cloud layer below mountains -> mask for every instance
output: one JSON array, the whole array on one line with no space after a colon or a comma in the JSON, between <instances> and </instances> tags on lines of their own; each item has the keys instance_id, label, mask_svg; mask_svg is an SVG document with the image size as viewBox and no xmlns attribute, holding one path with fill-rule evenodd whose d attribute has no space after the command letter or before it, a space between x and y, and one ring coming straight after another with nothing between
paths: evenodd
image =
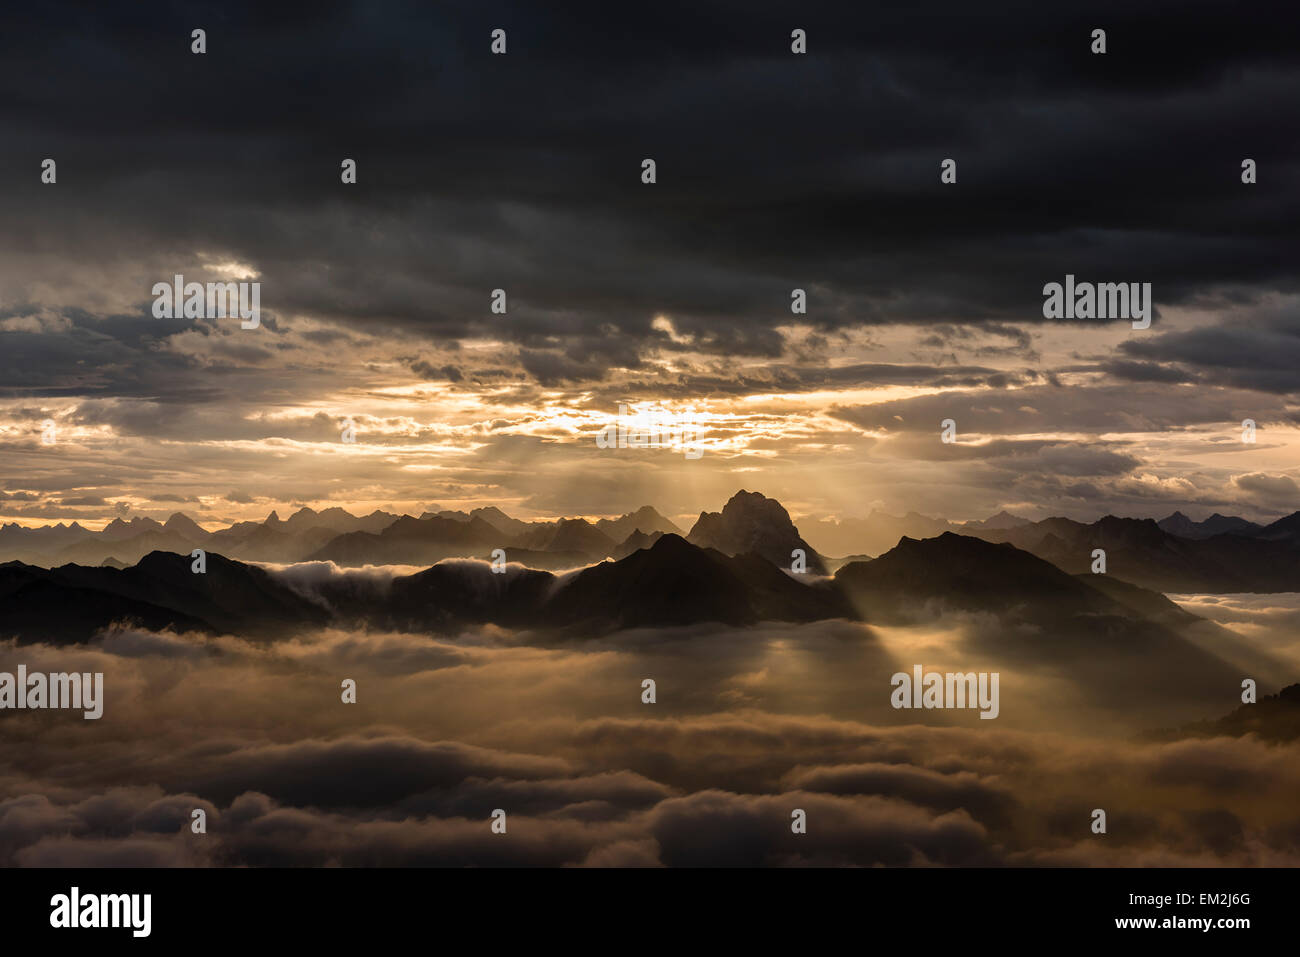
<instances>
[{"instance_id":1,"label":"cloud layer below mountains","mask_svg":"<svg viewBox=\"0 0 1300 957\"><path fill-rule=\"evenodd\" d=\"M65 712L8 712L0 765L0 862L21 865L308 865L1077 864L1295 864L1300 853L1290 796L1300 784L1300 744L1264 744L1252 738L1136 743L1129 735L1152 724L1151 702L1107 700L1084 680L1040 666L981 658L970 621L948 620L926 628L873 630L847 621L734 630L711 627L628 633L597 642L541 646L524 634L485 628L437 642L421 636L333 631L287 636L272 644L118 629L89 647L3 646L0 669L105 671L108 703L99 722ZM1001 667L1002 716L989 722L970 712L893 711L888 675L919 661L928 669ZM1209 703L1190 717L1217 716L1237 703L1229 687L1218 707ZM1107 809L1109 834L1090 834L1091 810ZM209 834L189 833L190 811L206 810ZM492 834L489 817L494 808L507 810L507 834ZM339 701L344 677L359 683L355 706ZM795 807L808 813L807 835L789 832ZM656 679L658 703L641 704L641 681Z\"/></svg>"}]
</instances>

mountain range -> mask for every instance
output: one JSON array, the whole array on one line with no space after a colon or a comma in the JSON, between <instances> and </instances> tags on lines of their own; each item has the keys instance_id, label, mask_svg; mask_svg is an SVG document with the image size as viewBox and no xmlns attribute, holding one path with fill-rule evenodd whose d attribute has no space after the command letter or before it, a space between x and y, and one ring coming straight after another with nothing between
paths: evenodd
<instances>
[{"instance_id":1,"label":"mountain range","mask_svg":"<svg viewBox=\"0 0 1300 957\"><path fill-rule=\"evenodd\" d=\"M306 586L302 579L276 569L247 564L208 552L205 574L194 573L189 556L155 551L131 567L65 565L50 570L13 561L0 565L0 638L68 644L87 641L112 623L134 623L153 630L172 629L268 638L285 633L286 626L356 625L447 633L470 625L493 624L589 635L640 627L657 627L709 622L740 626L767 620L796 622L855 616L843 594L823 577L802 581L754 553L734 556L691 544L676 534L664 534L644 549L561 576L513 563L497 574L485 561L448 560L377 586L363 573L335 573Z\"/></svg>"},{"instance_id":2,"label":"mountain range","mask_svg":"<svg viewBox=\"0 0 1300 957\"><path fill-rule=\"evenodd\" d=\"M987 529L974 533L989 541L1012 543L1074 574L1089 571L1095 561L1094 549L1104 550L1107 575L1160 592L1284 592L1300 590L1300 526L1295 515L1245 532L1222 532L1189 539L1172 533L1153 520L1108 516L1088 525L1059 517L1003 529Z\"/></svg>"},{"instance_id":3,"label":"mountain range","mask_svg":"<svg viewBox=\"0 0 1300 957\"><path fill-rule=\"evenodd\" d=\"M64 565L50 570L13 561L0 565L0 636L24 641L83 642L113 622L133 622L144 626L272 638L290 628L337 624L442 632L484 623L591 636L625 629L711 622L737 626L766 621L804 622L838 618L889 623L941 611L994 612L1004 620L1051 632L1049 651L1066 652L1076 644L1094 646L1100 632L1130 650L1172 640L1174 627L1195 619L1159 594L1103 576L1071 574L1015 546L949 533L922 542L906 538L882 557L844 564L833 576L794 573L755 549L732 555L667 532L622 557L561 574L511 563L499 574L487 562L449 559L410 574L398 574L378 584L370 571L304 575L323 566L263 567L208 553L206 574L195 574L189 556L155 551L131 567ZM725 519L717 529L736 534ZM432 520L406 519L414 526ZM759 547L776 540L764 535ZM477 518L459 525L472 529Z\"/></svg>"},{"instance_id":4,"label":"mountain range","mask_svg":"<svg viewBox=\"0 0 1300 957\"><path fill-rule=\"evenodd\" d=\"M578 519L516 525L505 515L443 512L397 518L376 531L359 528L334 535L307 563L258 565L208 551L206 574L195 574L188 553L154 551L128 567L67 564L49 569L16 561L0 564L0 639L61 644L84 644L113 624L236 636L264 642L325 626L451 635L487 624L531 634L548 641L594 638L620 631L710 624L740 627L766 622L856 621L885 626L964 620L968 647L983 659L1066 674L1094 700L1117 706L1151 690L1159 701L1194 701L1236 686L1239 670L1183 633L1186 625L1207 625L1155 590L1115 574L1091 574L1085 548L1100 540L1114 552L1117 569L1153 551L1184 574L1202 574L1223 544L1296 557L1282 542L1220 533L1200 540L1174 537L1151 522L1111 518L1093 524L987 522L972 536L949 531L921 540L904 536L884 555L839 563L832 576L777 501L741 490L717 513L703 512L688 535L640 526L658 524L658 515L642 510L627 521L611 520L604 529L633 531L619 544L599 525ZM557 574L532 559L576 561L593 551L603 556ZM483 560L501 541L511 542L504 568ZM348 568L378 564L428 564L417 571ZM793 549L805 549L808 567L802 575L789 566ZM323 527L301 513L292 517L301 535ZM244 529L244 539L268 534L264 523ZM981 536L1015 537L1029 542L993 541ZM271 532L288 534L277 519ZM1056 562L1038 552L1059 551Z\"/></svg>"},{"instance_id":5,"label":"mountain range","mask_svg":"<svg viewBox=\"0 0 1300 957\"><path fill-rule=\"evenodd\" d=\"M900 517L874 511L865 519L803 522L803 533L779 501L741 489L717 512L702 511L688 532L648 505L616 518L524 522L493 506L465 511L431 509L416 517L380 511L357 517L340 508L301 509L283 520L274 511L262 522L241 522L210 532L180 512L161 523L151 518L115 519L97 533L77 524L31 528L10 524L0 526L0 558L48 568L71 564L128 568L155 551L187 555L197 547L238 561L285 564L325 560L345 568L369 565L431 565L449 558L491 558L501 548L507 561L550 572L578 568L608 559L622 559L653 545L662 535L675 535L728 556L755 553L780 568L790 569L795 551L802 550L808 572L821 575L892 549L903 539L927 539L950 533L1013 545L1075 575L1092 570L1096 548L1106 552L1106 574L1114 579L1161 592L1271 592L1300 590L1300 511L1265 525L1217 513L1197 523L1179 511L1159 521L1108 516L1087 524L1058 516L1034 522L1003 511L985 520L957 524L913 513Z\"/></svg>"},{"instance_id":6,"label":"mountain range","mask_svg":"<svg viewBox=\"0 0 1300 957\"><path fill-rule=\"evenodd\" d=\"M244 561L282 563L324 559L343 565L384 564L429 564L448 557L487 557L494 548L505 548L512 559L547 568L576 567L612 555L631 534L685 533L648 505L616 519L602 519L593 524L581 519L563 519L553 522L522 522L491 506L467 512L427 511L418 518L379 511L357 517L338 507L318 511L305 507L283 520L273 511L263 522L241 522L211 533L180 512L161 522L151 518L115 519L98 532L74 523L34 528L10 524L0 525L0 558L49 567L68 564L129 566L154 551L188 554L197 547Z\"/></svg>"},{"instance_id":7,"label":"mountain range","mask_svg":"<svg viewBox=\"0 0 1300 957\"><path fill-rule=\"evenodd\" d=\"M1090 572L1096 559L1094 549L1104 550L1108 577L1163 592L1300 592L1300 511L1265 525L1217 513L1198 523L1178 511L1160 521L1106 516L1090 524L1059 517L1031 521L1003 512L984 521L955 524L913 513L900 517L874 512L867 519L807 525L810 539L860 547L861 557L891 548L902 538L926 539L950 532L996 542L1007 542L1046 560L1073 574ZM843 562L831 560L832 570Z\"/></svg>"}]
</instances>

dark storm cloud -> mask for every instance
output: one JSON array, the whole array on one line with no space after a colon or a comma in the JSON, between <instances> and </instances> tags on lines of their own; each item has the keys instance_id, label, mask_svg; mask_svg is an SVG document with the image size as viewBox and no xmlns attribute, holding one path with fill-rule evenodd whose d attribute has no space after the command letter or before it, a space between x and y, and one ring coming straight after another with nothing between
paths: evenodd
<instances>
[{"instance_id":1,"label":"dark storm cloud","mask_svg":"<svg viewBox=\"0 0 1300 957\"><path fill-rule=\"evenodd\" d=\"M1294 284L1297 149L1285 115L1300 99L1295 29L1263 11L1106 3L1077 14L1019 1L993 15L950 2L885 11L818 2L772 11L674 1L630 14L611 6L351 4L284 9L205 3L178 10L68 3L0 13L7 97L0 108L0 398L23 404L0 427L14 463L7 495L63 492L8 510L9 517L102 519L113 498L207 502L231 489L247 504L354 499L368 502L549 503L550 515L592 508L593 499L574 490L577 461L594 455L593 428L624 401L675 400L718 415L704 471L749 454L788 499L813 459L837 453L846 477L870 455L893 472L866 499L894 510L943 506L969 517L1019 503L1007 491L1102 505L1135 462L1188 476L1198 502L1250 497L1226 475L1131 446L1092 441L1079 451L1021 444L1067 433L1169 431L1256 419L1263 427L1296 419L1282 397L1296 390L1294 320L1275 305ZM1041 329L1041 286L1072 272L1082 280L1151 281L1158 310L1154 328L1130 334L1122 322ZM151 284L179 272L198 281L235 276L254 269L263 285L263 327L151 316ZM902 471L899 442L876 453L861 428L932 433L947 416L1004 444L949 449L965 481L916 481L938 444L916 443L916 469ZM832 414L820 393L894 386L955 392ZM628 468L602 457L601 509L625 512ZM839 476L804 505L828 515L859 510ZM645 498L662 501L675 460L643 458ZM345 415L358 424L360 456L308 461L337 442ZM731 397L771 396L771 417L735 416ZM490 55L489 31L507 29L510 54ZM809 55L789 53L792 27L809 31ZM59 160L58 185L38 182L43 157ZM341 158L359 161L359 183L339 183ZM958 160L958 184L939 183L939 160ZM791 315L791 288L808 290L809 314ZM1239 182L1244 156L1260 162L1258 185ZM1087 52L1096 25L1108 29L1109 53ZM640 184L640 160L658 160L659 183ZM208 53L188 52L194 27L208 30ZM509 293L508 315L488 311L494 288ZM46 417L59 425L58 446L39 444ZM699 511L682 491L673 509Z\"/></svg>"},{"instance_id":2,"label":"dark storm cloud","mask_svg":"<svg viewBox=\"0 0 1300 957\"><path fill-rule=\"evenodd\" d=\"M1284 394L1300 391L1300 316L1292 309L1263 309L1249 321L1231 321L1216 326L1167 333L1152 339L1127 341L1121 345L1121 351L1141 362L1115 362L1120 374L1129 369L1159 369L1161 374L1149 376L1149 381L1192 381L1191 374L1175 372L1178 367L1195 370L1195 380L1210 384ZM1156 365L1152 363L1170 363L1178 365Z\"/></svg>"},{"instance_id":3,"label":"dark storm cloud","mask_svg":"<svg viewBox=\"0 0 1300 957\"><path fill-rule=\"evenodd\" d=\"M863 428L934 436L936 445L941 419L950 418L956 420L959 446L963 432L1000 435L1073 432L1088 433L1173 431L1193 425L1221 424L1225 430L1240 430L1241 409L1255 409L1258 421L1290 418L1285 404L1276 398L1232 390L1171 390L1160 382L1126 385L1036 386L1002 394L983 392L950 392L852 407L833 407L828 414ZM956 446L949 446L948 454L978 454L978 450L964 453ZM1018 445L1034 440L1015 440Z\"/></svg>"},{"instance_id":4,"label":"dark storm cloud","mask_svg":"<svg viewBox=\"0 0 1300 957\"><path fill-rule=\"evenodd\" d=\"M740 395L755 392L804 392L822 389L861 386L914 385L936 388L975 388L982 385L997 388L1038 383L1043 377L1029 368L1018 372L1006 372L983 366L958 365L952 366L912 363L859 363L830 367L816 362L801 366L772 363L753 371L728 368L721 364L713 374L684 374L676 378L665 376L642 380L635 378L595 392L603 402L614 396L614 391L647 396L685 398L708 396Z\"/></svg>"},{"instance_id":5,"label":"dark storm cloud","mask_svg":"<svg viewBox=\"0 0 1300 957\"><path fill-rule=\"evenodd\" d=\"M69 309L58 312L68 323L42 332L15 330L0 331L0 386L27 394L46 395L121 394L132 395L153 394L182 383L185 369L192 366L185 358L157 353L150 348L167 337L190 328L203 328L193 320L141 319L130 316L113 315L91 318L83 310ZM36 311L34 305L6 310L13 316L24 316ZM194 394L194 389L176 388L174 392Z\"/></svg>"},{"instance_id":6,"label":"dark storm cloud","mask_svg":"<svg viewBox=\"0 0 1300 957\"><path fill-rule=\"evenodd\" d=\"M452 382L458 382L463 380L463 375L460 369L452 365L447 365L436 368L428 362L421 360L417 360L410 365L411 371L425 380L444 380Z\"/></svg>"},{"instance_id":7,"label":"dark storm cloud","mask_svg":"<svg viewBox=\"0 0 1300 957\"><path fill-rule=\"evenodd\" d=\"M14 251L33 233L67 262L108 266L125 255L159 273L206 249L261 269L268 307L374 324L397 322L438 339L490 329L537 350L548 336L658 341L649 320L662 311L704 351L775 356L792 286L810 289L809 322L826 328L893 317L1039 318L1043 283L1064 276L1153 282L1161 307L1227 285L1247 299L1261 288L1292 288L1298 179L1287 115L1300 98L1294 30L1260 10L1107 3L1077 15L1019 1L993 15L951 2L891 11L813 2L791 12L673 1L638 10L631 30L624 10L595 2L545 10L521 3L501 6L327 3L291 10L198 3L181 12L54 3L7 14L4 35L17 38L0 63L4 87L25 92L0 104L0 184ZM590 373L597 356L544 359L532 351L531 368L553 381ZM510 323L488 326L487 292L501 286L512 293ZM40 186L37 164L46 155L60 160L58 186ZM488 54L488 32L498 25L509 31L509 55ZM1089 32L1102 23L1110 33L1105 57L1088 53ZM648 155L659 162L659 184L641 186L638 165ZM939 160L958 159L959 186L938 183ZM809 55L789 54L791 27L809 30ZM359 161L358 186L338 183L342 157ZM1258 186L1239 183L1243 156L1261 163ZM189 30L208 29L208 54L189 53Z\"/></svg>"},{"instance_id":8,"label":"dark storm cloud","mask_svg":"<svg viewBox=\"0 0 1300 957\"><path fill-rule=\"evenodd\" d=\"M1283 509L1291 507L1300 499L1300 486L1290 475L1272 475L1264 473L1250 473L1233 477L1233 485L1244 494L1247 500L1269 507Z\"/></svg>"},{"instance_id":9,"label":"dark storm cloud","mask_svg":"<svg viewBox=\"0 0 1300 957\"><path fill-rule=\"evenodd\" d=\"M1101 369L1116 379L1138 382L1150 382L1176 384L1187 384L1197 381L1195 376L1177 366L1165 365L1155 362L1141 362L1120 359L1107 361L1101 364Z\"/></svg>"}]
</instances>

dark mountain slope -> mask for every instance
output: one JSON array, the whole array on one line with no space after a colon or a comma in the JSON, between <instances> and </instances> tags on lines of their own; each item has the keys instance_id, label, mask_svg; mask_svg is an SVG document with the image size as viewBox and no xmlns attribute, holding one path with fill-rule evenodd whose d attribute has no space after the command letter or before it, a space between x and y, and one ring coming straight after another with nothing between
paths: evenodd
<instances>
[{"instance_id":1,"label":"dark mountain slope","mask_svg":"<svg viewBox=\"0 0 1300 957\"><path fill-rule=\"evenodd\" d=\"M1300 553L1284 540L1270 540L1234 534L1220 534L1201 539L1187 539L1168 533L1152 520L1127 519L1110 516L1088 525L1057 517L1017 528L979 530L973 533L988 541L1009 542L1048 561L1069 573L1089 572L1094 548L1106 551L1107 573L1126 582L1163 592L1271 592L1296 590L1300 581Z\"/></svg>"},{"instance_id":2,"label":"dark mountain slope","mask_svg":"<svg viewBox=\"0 0 1300 957\"><path fill-rule=\"evenodd\" d=\"M1240 736L1253 734L1268 742L1292 742L1300 740L1300 684L1293 684L1284 688L1276 695L1266 695L1253 704L1243 704L1222 718L1191 723L1176 729L1163 729L1143 735L1143 739L1166 741L1190 737Z\"/></svg>"},{"instance_id":3,"label":"dark mountain slope","mask_svg":"<svg viewBox=\"0 0 1300 957\"><path fill-rule=\"evenodd\" d=\"M1039 558L1007 544L949 533L923 541L905 539L894 549L875 560L847 564L836 573L835 581L855 604L865 621L920 625L954 612L977 612L962 629L966 647L995 666L1035 673L1042 671L1064 678L1092 700L1106 707L1129 708L1144 699L1182 714L1195 714L1204 701L1230 690L1238 680L1237 670L1178 633L1183 622L1164 603L1163 596L1146 593L1127 583L1099 583L1100 576L1072 576Z\"/></svg>"},{"instance_id":4,"label":"dark mountain slope","mask_svg":"<svg viewBox=\"0 0 1300 957\"><path fill-rule=\"evenodd\" d=\"M800 582L757 554L731 558L713 549L697 548L677 535L662 535L652 547L636 551L620 561L603 563L581 571L559 589L542 612L547 623L563 627L589 627L600 631L631 627L668 626L707 622L742 625L764 620L805 621L852 615L852 611L833 588Z\"/></svg>"},{"instance_id":5,"label":"dark mountain slope","mask_svg":"<svg viewBox=\"0 0 1300 957\"><path fill-rule=\"evenodd\" d=\"M132 623L154 631L170 628L211 633L215 630L211 624L191 614L168 608L147 600L90 587L82 587L49 570L11 562L0 567L0 639L16 638L22 643L37 642L62 645L85 642L97 631L115 622ZM113 573L117 569L102 569Z\"/></svg>"}]
</instances>

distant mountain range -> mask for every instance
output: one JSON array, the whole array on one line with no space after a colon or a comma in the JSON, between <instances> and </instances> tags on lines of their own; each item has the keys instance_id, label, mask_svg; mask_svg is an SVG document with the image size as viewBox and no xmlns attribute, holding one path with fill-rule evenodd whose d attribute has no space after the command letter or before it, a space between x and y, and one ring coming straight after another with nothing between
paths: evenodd
<instances>
[{"instance_id":1,"label":"distant mountain range","mask_svg":"<svg viewBox=\"0 0 1300 957\"><path fill-rule=\"evenodd\" d=\"M1161 592L1265 592L1300 591L1300 511L1265 526L1218 513L1196 523L1178 511L1162 520L1105 517L1089 524L1058 517L1033 522L1002 512L985 521L954 524L913 513L899 518L874 511L867 519L836 523L804 523L812 540L857 546L859 553L850 558L865 557L893 547L902 538L925 539L952 532L995 542L1009 542L1073 574L1091 571L1094 549L1105 550L1107 576ZM831 559L832 569L842 563Z\"/></svg>"},{"instance_id":2,"label":"distant mountain range","mask_svg":"<svg viewBox=\"0 0 1300 957\"><path fill-rule=\"evenodd\" d=\"M157 551L129 569L68 565L48 570L15 562L0 565L0 640L79 645L113 624L236 636L265 643L324 626L454 635L483 624L518 630L544 641L591 639L621 631L711 624L742 628L764 622L808 623L834 619L889 625L961 621L967 648L980 659L1003 663L1008 669L1060 673L1095 701L1122 710L1136 700L1179 703L1183 715L1229 692L1239 683L1239 670L1182 635L1182 625L1203 623L1160 595L1104 575L1071 575L1015 546L950 533L920 541L906 538L880 558L848 563L831 576L792 573L753 550L733 557L669 533L615 561L605 561L561 575L513 564L499 575L485 561L445 560L412 574L381 577L370 571L340 571L313 564L272 570L208 553L206 575L193 574L189 557Z\"/></svg>"},{"instance_id":3,"label":"distant mountain range","mask_svg":"<svg viewBox=\"0 0 1300 957\"><path fill-rule=\"evenodd\" d=\"M1160 592L1267 592L1300 591L1300 529L1296 515L1239 533L1225 532L1186 537L1171 533L1154 520L1106 517L1089 525L1058 517L1005 529L986 529L973 533L989 541L1008 542L1053 563L1068 573L1089 572L1095 548L1105 551L1107 575Z\"/></svg>"},{"instance_id":4,"label":"distant mountain range","mask_svg":"<svg viewBox=\"0 0 1300 957\"><path fill-rule=\"evenodd\" d=\"M982 521L957 524L913 513L900 517L874 512L865 519L805 522L803 534L779 501L742 489L717 512L702 511L688 533L648 505L616 518L524 522L493 506L465 511L430 510L417 517L379 511L357 517L340 508L302 509L283 520L274 511L263 522L241 522L211 533L180 512L161 522L148 518L116 519L96 533L75 523L33 529L11 524L0 526L0 558L48 568L70 564L127 568L156 551L187 555L197 547L238 561L285 564L327 560L345 568L367 565L431 565L449 558L489 558L500 548L510 560L538 570L557 571L630 556L670 534L731 557L755 553L779 568L790 569L795 550L803 551L808 572L822 575L889 550L905 539L928 539L948 533L1012 544L1074 575L1091 570L1095 548L1105 550L1108 577L1162 592L1268 592L1300 590L1300 511L1265 526L1219 513L1197 523L1178 511L1159 521L1108 516L1088 524L1060 517L1031 521L1003 511Z\"/></svg>"},{"instance_id":5,"label":"distant mountain range","mask_svg":"<svg viewBox=\"0 0 1300 957\"><path fill-rule=\"evenodd\" d=\"M330 623L440 632L487 623L586 635L639 627L656 627L711 622L737 626L766 621L808 621L855 616L844 595L825 578L798 579L755 553L736 557L693 545L676 534L663 534L652 544L617 561L603 562L564 576L511 564L499 575L485 562L446 560L414 574L397 576L382 588L342 572L306 587L300 578L208 553L206 574L193 573L189 556L155 551L130 568L67 565L49 570L12 561L0 566L0 638L75 644L89 640L97 630L116 622L131 622L155 630L166 628L267 638L286 633L286 626L313 627Z\"/></svg>"},{"instance_id":6,"label":"distant mountain range","mask_svg":"<svg viewBox=\"0 0 1300 957\"><path fill-rule=\"evenodd\" d=\"M96 565L111 559L118 564L133 564L155 550L188 554L195 547L238 556L246 561L295 562L339 535L352 532L380 531L399 517L379 511L359 518L338 507L319 512L305 507L283 521L274 510L263 522L241 522L215 532L208 532L183 513L176 513L162 523L150 518L115 519L97 533L76 523L35 528L6 524L0 527L0 558L48 566L74 563Z\"/></svg>"},{"instance_id":7,"label":"distant mountain range","mask_svg":"<svg viewBox=\"0 0 1300 957\"><path fill-rule=\"evenodd\" d=\"M1216 513L1201 522L1195 522L1182 513L1177 511L1156 523L1164 531L1179 537L1193 539L1203 539L1227 533L1244 535L1250 537L1263 530L1263 526L1238 517L1226 516Z\"/></svg>"},{"instance_id":8,"label":"distant mountain range","mask_svg":"<svg viewBox=\"0 0 1300 957\"><path fill-rule=\"evenodd\" d=\"M1053 643L1065 645L1075 623L1083 622L1094 635L1099 620L1125 633L1129 644L1194 618L1160 595L1104 576L1072 575L1016 547L948 533L922 542L906 538L880 559L847 563L832 577L795 574L758 550L788 545L788 518L749 496L697 528L733 542L758 513L769 516L775 527L753 537L751 549L735 555L670 534L640 535L647 543L617 560L601 562L562 576L512 563L499 575L485 562L444 560L414 574L394 576L385 587L374 586L372 574L320 573L309 588L292 569L281 572L207 553L207 574L194 574L189 556L156 551L129 568L70 565L47 569L16 562L0 564L0 637L67 642L83 641L114 621L132 621L153 629L168 627L258 636L279 634L287 627L357 622L377 627L440 631L484 623L596 634L628 628L715 622L732 625L841 618L883 622L901 620L941 605L946 610L986 611L1053 630ZM345 532L344 542L361 535L402 543L409 528L417 544L431 523L447 523L473 535L487 521L477 516L468 521L405 518L379 533Z\"/></svg>"},{"instance_id":9,"label":"distant mountain range","mask_svg":"<svg viewBox=\"0 0 1300 957\"><path fill-rule=\"evenodd\" d=\"M864 519L805 521L801 523L806 535L828 555L878 554L893 547L901 537L928 538L950 531L960 534L994 538L996 533L1044 523L1016 516L1004 510L984 520L957 523L912 512L901 517L874 510ZM1155 523L1160 529L1176 537L1200 540L1223 534L1300 543L1300 511L1265 526L1242 518L1215 513L1203 521L1194 521L1181 512L1177 511ZM1043 521L1067 521L1059 518Z\"/></svg>"},{"instance_id":10,"label":"distant mountain range","mask_svg":"<svg viewBox=\"0 0 1300 957\"><path fill-rule=\"evenodd\" d=\"M284 521L273 511L264 522L242 522L212 533L179 512L162 523L150 518L115 519L97 533L79 525L27 528L11 524L0 527L0 557L51 568L68 563L128 567L156 550L187 555L197 547L242 561L281 563L328 560L346 568L367 565L431 565L446 558L488 558L501 548L509 561L548 571L579 567L611 557L622 558L668 534L688 537L690 541L733 556L753 551L784 567L790 567L794 549L804 549L807 570L819 575L827 571L820 556L798 533L782 505L759 494L740 491L717 513L703 512L689 534L648 505L617 518L596 520L563 518L547 522L523 522L494 507L465 511L429 510L418 518L377 511L360 518L336 507L320 512L304 507Z\"/></svg>"},{"instance_id":11,"label":"distant mountain range","mask_svg":"<svg viewBox=\"0 0 1300 957\"><path fill-rule=\"evenodd\" d=\"M338 507L318 512L306 507L283 520L274 511L263 522L241 522L211 533L180 512L161 523L151 518L115 519L98 533L76 524L29 528L13 524L0 525L0 558L49 567L67 564L128 566L154 551L188 554L197 547L244 561L290 563L311 560L330 560L342 565L385 564L430 564L448 557L488 557L493 549L504 548L511 559L547 569L584 565L612 555L631 534L685 533L648 505L616 519L602 519L594 524L578 519L528 523L512 518L494 506L468 512L425 512L419 519L380 511L358 518Z\"/></svg>"}]
</instances>

